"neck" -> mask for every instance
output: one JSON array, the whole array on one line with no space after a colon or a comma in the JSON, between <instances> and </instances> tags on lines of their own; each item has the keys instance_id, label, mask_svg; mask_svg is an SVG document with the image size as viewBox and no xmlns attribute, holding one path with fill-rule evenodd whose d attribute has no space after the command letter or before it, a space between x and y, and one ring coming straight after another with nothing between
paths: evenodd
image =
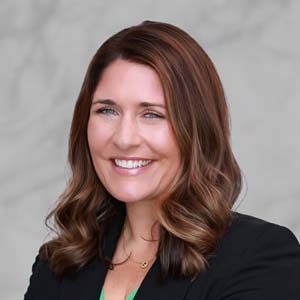
<instances>
[{"instance_id":1,"label":"neck","mask_svg":"<svg viewBox=\"0 0 300 300\"><path fill-rule=\"evenodd\" d=\"M126 203L126 215L124 223L124 233L126 240L127 245L137 245L143 248L149 248L149 245L158 245L159 237L159 224L155 215L152 203L132 202L134 203ZM153 240L151 239L157 240L152 242L146 240ZM152 236L151 233L151 228L152 230Z\"/></svg>"}]
</instances>

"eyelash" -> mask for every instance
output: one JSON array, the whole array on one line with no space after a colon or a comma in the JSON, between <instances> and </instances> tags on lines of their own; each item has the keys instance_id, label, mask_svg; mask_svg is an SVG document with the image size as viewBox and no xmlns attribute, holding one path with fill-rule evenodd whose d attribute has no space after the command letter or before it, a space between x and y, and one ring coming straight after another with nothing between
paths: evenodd
<instances>
[{"instance_id":1,"label":"eyelash","mask_svg":"<svg viewBox=\"0 0 300 300\"><path fill-rule=\"evenodd\" d=\"M152 119L159 118L164 119L164 116L162 116L156 113L150 111L146 111L146 114L149 114L156 117L151 117L147 119ZM101 108L95 111L97 112L95 113L108 114L103 112L107 111L115 111L114 109L110 108Z\"/></svg>"}]
</instances>

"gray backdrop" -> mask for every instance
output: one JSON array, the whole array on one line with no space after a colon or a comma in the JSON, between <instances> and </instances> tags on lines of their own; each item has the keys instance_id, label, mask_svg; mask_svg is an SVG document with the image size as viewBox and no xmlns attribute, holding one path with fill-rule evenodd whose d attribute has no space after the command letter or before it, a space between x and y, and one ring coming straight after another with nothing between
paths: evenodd
<instances>
[{"instance_id":1,"label":"gray backdrop","mask_svg":"<svg viewBox=\"0 0 300 300\"><path fill-rule=\"evenodd\" d=\"M300 32L300 1L276 0L196 1L99 1L70 1L1 0L0 9L1 113L0 118L1 160L1 200L0 204L1 272L0 298L5 300L22 299L27 287L33 261L42 242L46 240L47 231L43 223L45 217L64 188L68 175L66 160L68 135L73 108L89 61L102 42L114 33L127 26L136 24L146 19L173 23L190 33L206 50L214 62L223 82L230 107L232 122L232 143L234 152L246 178L246 184L239 199L238 211L256 216L289 227L300 239L299 200L299 167L300 163L299 120L300 106L299 102Z\"/></svg>"}]
</instances>

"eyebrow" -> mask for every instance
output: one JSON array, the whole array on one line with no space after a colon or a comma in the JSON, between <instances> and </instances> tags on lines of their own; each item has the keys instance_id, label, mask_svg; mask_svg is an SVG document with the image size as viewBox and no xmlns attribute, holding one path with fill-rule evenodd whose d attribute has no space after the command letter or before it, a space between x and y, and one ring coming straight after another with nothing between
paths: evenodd
<instances>
[{"instance_id":1,"label":"eyebrow","mask_svg":"<svg viewBox=\"0 0 300 300\"><path fill-rule=\"evenodd\" d=\"M139 106L143 107L147 107L156 106L165 108L165 106L163 104L147 102L141 102L140 101ZM114 101L110 99L98 99L94 101L93 104L100 103L110 105L116 105L115 101Z\"/></svg>"}]
</instances>

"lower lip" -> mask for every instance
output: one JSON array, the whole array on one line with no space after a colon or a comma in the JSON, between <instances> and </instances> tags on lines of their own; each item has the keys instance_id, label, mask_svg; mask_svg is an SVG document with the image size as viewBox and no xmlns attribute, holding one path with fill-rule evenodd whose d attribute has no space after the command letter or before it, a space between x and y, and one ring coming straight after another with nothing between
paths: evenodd
<instances>
[{"instance_id":1,"label":"lower lip","mask_svg":"<svg viewBox=\"0 0 300 300\"><path fill-rule=\"evenodd\" d=\"M113 167L113 168L116 172L120 174L131 175L137 175L142 173L149 169L152 165L154 161L151 161L148 165L141 167L133 168L129 169L120 167L115 164L113 160L111 160Z\"/></svg>"}]
</instances>

